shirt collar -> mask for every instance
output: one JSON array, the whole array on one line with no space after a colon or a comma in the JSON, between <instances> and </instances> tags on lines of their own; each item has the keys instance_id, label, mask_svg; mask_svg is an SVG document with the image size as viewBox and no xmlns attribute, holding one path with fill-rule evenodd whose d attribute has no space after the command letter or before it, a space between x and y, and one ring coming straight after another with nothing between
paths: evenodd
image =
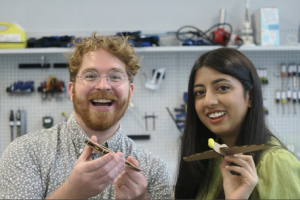
<instances>
[{"instance_id":1,"label":"shirt collar","mask_svg":"<svg viewBox=\"0 0 300 200\"><path fill-rule=\"evenodd\" d=\"M71 138L75 148L76 153L78 157L80 156L82 152L85 147L85 143L84 143L86 139L90 139L85 133L82 129L78 124L73 113L72 113L69 118L67 122L68 129L70 130L69 134L71 134ZM116 133L108 140L101 145L108 147L111 150L115 152L117 152L121 143L120 141L122 140L123 134L122 126L120 124L120 126Z\"/></svg>"},{"instance_id":2,"label":"shirt collar","mask_svg":"<svg viewBox=\"0 0 300 200\"><path fill-rule=\"evenodd\" d=\"M115 152L118 152L116 151L120 150L120 145L123 137L123 133L122 126L120 125L118 130L117 131L110 139L105 142L106 143L108 148Z\"/></svg>"}]
</instances>

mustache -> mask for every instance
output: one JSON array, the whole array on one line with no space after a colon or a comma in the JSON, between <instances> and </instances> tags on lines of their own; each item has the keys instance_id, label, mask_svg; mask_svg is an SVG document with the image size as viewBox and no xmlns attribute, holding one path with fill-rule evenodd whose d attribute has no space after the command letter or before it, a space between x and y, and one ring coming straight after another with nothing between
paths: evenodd
<instances>
[{"instance_id":1,"label":"mustache","mask_svg":"<svg viewBox=\"0 0 300 200\"><path fill-rule=\"evenodd\" d=\"M116 96L109 92L98 92L93 94L92 94L87 97L88 100L97 99L108 99L116 101L120 100L116 97Z\"/></svg>"}]
</instances>

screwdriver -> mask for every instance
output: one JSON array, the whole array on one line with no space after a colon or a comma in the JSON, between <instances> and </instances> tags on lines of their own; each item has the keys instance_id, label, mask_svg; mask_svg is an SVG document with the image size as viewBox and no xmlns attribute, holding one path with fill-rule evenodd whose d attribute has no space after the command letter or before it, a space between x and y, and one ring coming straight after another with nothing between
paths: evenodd
<instances>
[{"instance_id":1,"label":"screwdriver","mask_svg":"<svg viewBox=\"0 0 300 200\"><path fill-rule=\"evenodd\" d=\"M292 93L293 98L293 102L294 116L296 114L296 110L297 96L297 91L295 90L293 90L293 95Z\"/></svg>"},{"instance_id":2,"label":"screwdriver","mask_svg":"<svg viewBox=\"0 0 300 200\"><path fill-rule=\"evenodd\" d=\"M280 97L281 94L279 90L277 90L276 93L276 103L278 104L277 109L277 114L279 114L279 107L281 96Z\"/></svg>"},{"instance_id":3,"label":"screwdriver","mask_svg":"<svg viewBox=\"0 0 300 200\"><path fill-rule=\"evenodd\" d=\"M11 134L11 141L15 140L14 139L13 126L14 128L14 117L13 110L11 110L10 113L10 117L9 118L10 122Z\"/></svg>"},{"instance_id":4,"label":"screwdriver","mask_svg":"<svg viewBox=\"0 0 300 200\"><path fill-rule=\"evenodd\" d=\"M282 80L281 78L282 86L282 90L284 87L284 81L283 77L286 77L286 66L287 65L283 64L281 66L281 74Z\"/></svg>"},{"instance_id":5,"label":"screwdriver","mask_svg":"<svg viewBox=\"0 0 300 200\"><path fill-rule=\"evenodd\" d=\"M288 110L288 114L292 113L291 112L291 109L290 111L291 107L291 103L292 93L290 89L291 88L288 88L287 93L287 98Z\"/></svg>"},{"instance_id":6,"label":"screwdriver","mask_svg":"<svg viewBox=\"0 0 300 200\"><path fill-rule=\"evenodd\" d=\"M19 109L16 114L16 119L17 133L16 137L20 137L21 135L21 114Z\"/></svg>"},{"instance_id":7,"label":"screwdriver","mask_svg":"<svg viewBox=\"0 0 300 200\"><path fill-rule=\"evenodd\" d=\"M297 72L297 67L294 63L292 70L293 83L293 87L295 90L296 86L296 82Z\"/></svg>"},{"instance_id":8,"label":"screwdriver","mask_svg":"<svg viewBox=\"0 0 300 200\"><path fill-rule=\"evenodd\" d=\"M281 96L282 110L282 114L284 114L284 105L286 102L286 93L283 89L281 92Z\"/></svg>"}]
</instances>

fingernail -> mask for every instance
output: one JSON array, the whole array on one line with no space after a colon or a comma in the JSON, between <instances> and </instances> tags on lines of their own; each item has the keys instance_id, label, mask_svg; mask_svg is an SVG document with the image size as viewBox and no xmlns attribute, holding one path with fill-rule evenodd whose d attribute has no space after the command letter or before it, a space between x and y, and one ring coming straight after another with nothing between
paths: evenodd
<instances>
[{"instance_id":1,"label":"fingernail","mask_svg":"<svg viewBox=\"0 0 300 200\"><path fill-rule=\"evenodd\" d=\"M225 168L229 168L228 164L227 166L226 164Z\"/></svg>"},{"instance_id":2,"label":"fingernail","mask_svg":"<svg viewBox=\"0 0 300 200\"><path fill-rule=\"evenodd\" d=\"M123 153L120 153L119 156L121 158L123 158Z\"/></svg>"},{"instance_id":3,"label":"fingernail","mask_svg":"<svg viewBox=\"0 0 300 200\"><path fill-rule=\"evenodd\" d=\"M233 157L238 157L238 154L233 154Z\"/></svg>"}]
</instances>

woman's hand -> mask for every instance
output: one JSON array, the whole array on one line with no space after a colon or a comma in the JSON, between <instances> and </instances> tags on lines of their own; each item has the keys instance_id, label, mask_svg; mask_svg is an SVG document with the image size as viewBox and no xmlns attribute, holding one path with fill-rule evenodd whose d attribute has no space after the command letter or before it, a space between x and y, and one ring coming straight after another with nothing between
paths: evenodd
<instances>
[{"instance_id":1,"label":"woman's hand","mask_svg":"<svg viewBox=\"0 0 300 200\"><path fill-rule=\"evenodd\" d=\"M223 186L225 194L225 199L248 199L250 196L254 188L258 182L258 178L254 162L252 156L248 155L236 155L230 156L225 156L224 159L220 165L220 169L223 177ZM242 174L238 176L236 175L232 175L230 171L236 172ZM238 165L238 166L229 166L230 161Z\"/></svg>"}]
</instances>

